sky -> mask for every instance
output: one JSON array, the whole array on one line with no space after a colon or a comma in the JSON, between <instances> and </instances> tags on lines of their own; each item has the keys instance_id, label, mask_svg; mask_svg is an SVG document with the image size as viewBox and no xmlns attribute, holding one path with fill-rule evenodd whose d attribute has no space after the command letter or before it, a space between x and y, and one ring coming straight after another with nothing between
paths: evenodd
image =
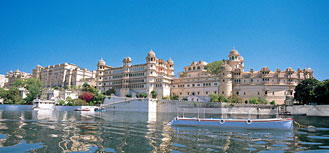
<instances>
[{"instance_id":1,"label":"sky","mask_svg":"<svg viewBox=\"0 0 329 153\"><path fill-rule=\"evenodd\" d=\"M32 69L38 65L45 66L59 64L66 62L71 63L90 70L96 70L97 61L103 58L108 66L121 66L123 58L128 56L132 58L132 64L141 64L146 62L146 55L152 48L158 58L166 60L172 58L175 64L175 73L181 72L185 66L190 65L192 61L204 61L209 62L226 59L233 45L245 59L245 71L249 71L251 67L256 71L267 65L273 72L278 68L284 70L290 67L294 69L301 68L313 68L315 78L320 80L329 79L329 1L291 0L198 0L109 0L56 0L52 1L0 0L0 74L4 74L9 71L18 69L32 74Z\"/></svg>"}]
</instances>

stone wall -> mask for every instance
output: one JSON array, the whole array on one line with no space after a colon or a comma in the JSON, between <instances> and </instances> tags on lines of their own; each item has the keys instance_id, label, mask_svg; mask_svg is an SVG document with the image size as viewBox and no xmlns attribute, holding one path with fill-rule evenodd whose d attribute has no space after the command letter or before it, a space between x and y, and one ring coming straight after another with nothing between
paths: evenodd
<instances>
[{"instance_id":1,"label":"stone wall","mask_svg":"<svg viewBox=\"0 0 329 153\"><path fill-rule=\"evenodd\" d=\"M293 106L287 106L287 111L292 113L293 114L301 114L306 113L307 116L329 116L329 105L315 105L317 106L309 105L295 105Z\"/></svg>"}]
</instances>

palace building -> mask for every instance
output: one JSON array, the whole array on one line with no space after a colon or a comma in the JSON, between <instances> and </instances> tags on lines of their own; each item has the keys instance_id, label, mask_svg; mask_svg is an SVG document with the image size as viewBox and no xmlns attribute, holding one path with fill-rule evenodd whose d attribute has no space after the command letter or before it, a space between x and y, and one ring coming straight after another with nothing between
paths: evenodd
<instances>
[{"instance_id":1,"label":"palace building","mask_svg":"<svg viewBox=\"0 0 329 153\"><path fill-rule=\"evenodd\" d=\"M184 72L179 73L179 77L178 78L174 78L172 82L171 91L172 96L177 94L182 100L182 98L186 98L190 101L209 101L210 99L210 95L213 94L218 94L219 92L219 75L215 75L211 74L207 71L207 63L203 61L198 61L200 62L192 62L191 65L184 68Z\"/></svg>"},{"instance_id":2,"label":"palace building","mask_svg":"<svg viewBox=\"0 0 329 153\"><path fill-rule=\"evenodd\" d=\"M45 88L46 87L66 87L81 86L86 82L89 84L93 85L94 80L96 71L90 71L87 69L80 68L79 66L73 64L63 63L64 64L60 64L44 67L43 67L39 65L34 69L33 70L33 78L40 79L43 83Z\"/></svg>"},{"instance_id":3,"label":"palace building","mask_svg":"<svg viewBox=\"0 0 329 153\"><path fill-rule=\"evenodd\" d=\"M15 72L11 71L10 71L6 73L6 77L8 82L4 85L8 87L9 87L13 86L16 81L17 80L21 79L24 80L30 78L31 78L31 74L30 73L22 72L17 69Z\"/></svg>"},{"instance_id":4,"label":"palace building","mask_svg":"<svg viewBox=\"0 0 329 153\"><path fill-rule=\"evenodd\" d=\"M289 68L284 71L278 69L274 72L268 69L270 68L264 67L259 71L255 71L252 69L248 72L244 72L244 59L234 47L230 52L227 60L223 60L223 64L218 75L213 75L206 71L206 67L207 63L200 61L196 63L194 62L189 66L185 68L183 73L180 73L179 77L174 79L172 84L171 95L178 95L181 99L186 98L192 101L209 101L210 94L221 94L227 97L235 96L239 97L239 102L248 103L251 98L256 97L264 98L269 101L274 101L278 104L283 104L286 99L290 99L293 96L295 87L304 79L313 78L313 70L309 69L298 69L295 71L291 68Z\"/></svg>"},{"instance_id":5,"label":"palace building","mask_svg":"<svg viewBox=\"0 0 329 153\"><path fill-rule=\"evenodd\" d=\"M150 95L153 90L157 92L157 98L168 97L170 96L170 89L172 80L174 77L174 65L173 60L170 59L166 61L162 59L158 59L155 53L151 50L146 57L146 63L142 64L132 65L132 60L129 56L123 59L123 65L120 67L114 67L107 65L103 59L100 60L97 65L96 82L96 87L103 92L111 89L115 90L116 94L120 96L124 96L128 95L135 96L142 93L146 93L151 97Z\"/></svg>"}]
</instances>

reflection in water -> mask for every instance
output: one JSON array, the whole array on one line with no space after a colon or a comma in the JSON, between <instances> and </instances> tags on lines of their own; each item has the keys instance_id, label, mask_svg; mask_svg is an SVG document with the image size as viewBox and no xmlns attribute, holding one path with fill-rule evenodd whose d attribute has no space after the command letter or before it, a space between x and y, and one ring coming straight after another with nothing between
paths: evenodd
<instances>
[{"instance_id":1,"label":"reflection in water","mask_svg":"<svg viewBox=\"0 0 329 153\"><path fill-rule=\"evenodd\" d=\"M310 150L316 150L327 151L329 148L329 126L327 118L305 117L297 117L296 120L302 124L320 127L316 133L310 133L305 129L301 129L295 128L294 131L264 130L226 129L213 128L191 127L171 127L168 123L177 114L163 113L159 113L152 116L148 113L126 112L106 112L100 113L65 111L57 112L46 110L42 111L0 111L0 152L11 152L15 151L22 152L26 151L39 152L142 152L255 152L267 150L290 152Z\"/></svg>"}]
</instances>

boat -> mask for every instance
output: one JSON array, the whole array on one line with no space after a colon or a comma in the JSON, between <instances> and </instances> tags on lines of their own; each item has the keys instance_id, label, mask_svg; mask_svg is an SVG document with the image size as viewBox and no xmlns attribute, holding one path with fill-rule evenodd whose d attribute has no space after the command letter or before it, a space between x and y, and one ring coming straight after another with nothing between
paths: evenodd
<instances>
[{"instance_id":1,"label":"boat","mask_svg":"<svg viewBox=\"0 0 329 153\"><path fill-rule=\"evenodd\" d=\"M293 128L293 119L291 118L283 118L263 119L230 119L210 118L191 118L181 117L177 117L172 120L170 124L173 126L208 126L226 128L236 128L257 129L275 129L292 130Z\"/></svg>"},{"instance_id":2,"label":"boat","mask_svg":"<svg viewBox=\"0 0 329 153\"><path fill-rule=\"evenodd\" d=\"M183 115L182 117L178 117L179 111L177 111L177 117L174 118L170 123L170 125L175 126L208 126L224 128L236 128L257 129L273 129L292 130L293 128L293 118L279 118L278 107L277 110L276 118L262 119L252 119L251 117L250 108L248 114L248 118L244 119L228 119L223 117L223 113L221 113L221 117L219 118L200 118L199 111L199 107L198 109L198 117L191 118L187 117L184 117L184 108L183 111ZM204 108L204 112L205 114L205 110Z\"/></svg>"},{"instance_id":3,"label":"boat","mask_svg":"<svg viewBox=\"0 0 329 153\"><path fill-rule=\"evenodd\" d=\"M87 108L83 109L78 108L78 109L73 110L76 111L89 111L91 110Z\"/></svg>"},{"instance_id":4,"label":"boat","mask_svg":"<svg viewBox=\"0 0 329 153\"><path fill-rule=\"evenodd\" d=\"M95 108L94 111L97 112L106 112L106 109L104 108Z\"/></svg>"},{"instance_id":5,"label":"boat","mask_svg":"<svg viewBox=\"0 0 329 153\"><path fill-rule=\"evenodd\" d=\"M55 104L56 102L52 100L46 100L36 99L34 100L33 101L33 110L54 110L55 106Z\"/></svg>"}]
</instances>

